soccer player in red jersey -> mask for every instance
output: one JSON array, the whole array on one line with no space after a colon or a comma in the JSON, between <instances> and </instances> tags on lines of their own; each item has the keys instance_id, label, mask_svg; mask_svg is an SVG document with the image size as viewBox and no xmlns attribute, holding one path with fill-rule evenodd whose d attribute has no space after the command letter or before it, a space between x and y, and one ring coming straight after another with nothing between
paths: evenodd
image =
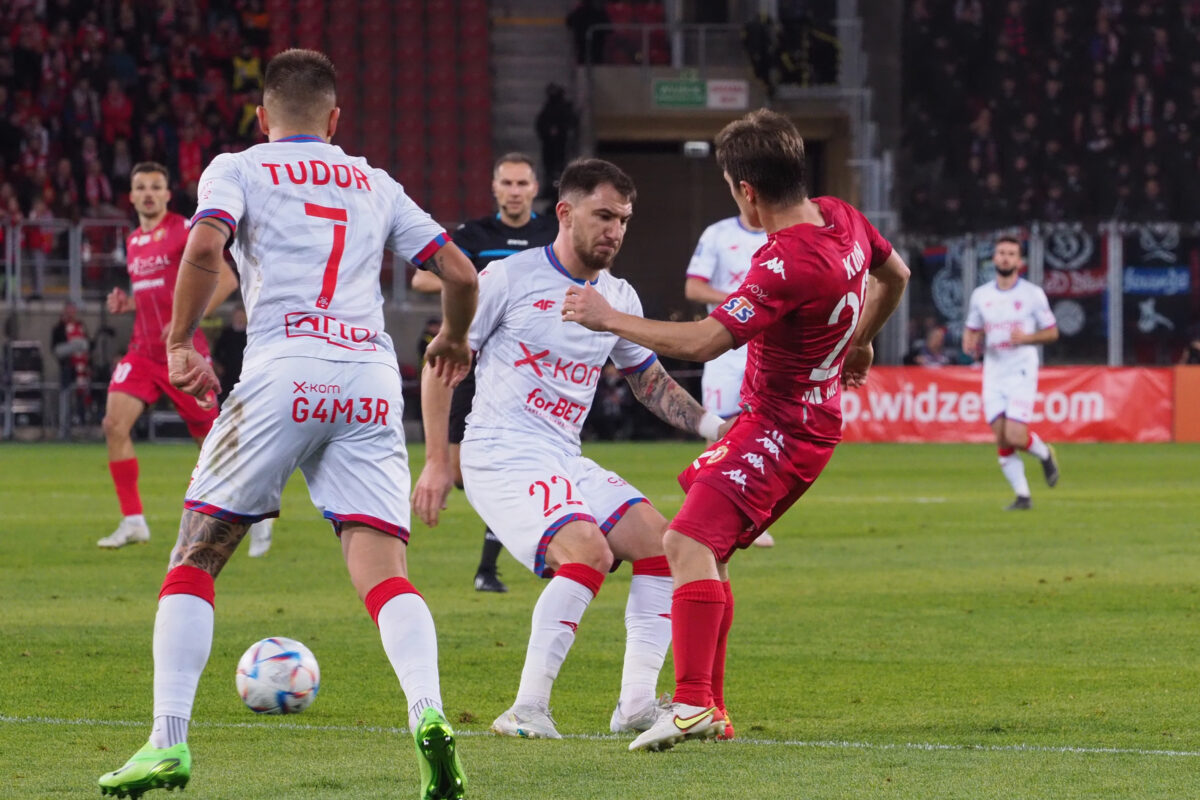
<instances>
[{"instance_id":1,"label":"soccer player in red jersey","mask_svg":"<svg viewBox=\"0 0 1200 800\"><path fill-rule=\"evenodd\" d=\"M168 168L150 161L133 166L130 197L140 223L126 240L126 265L130 277L132 294L115 287L106 298L108 311L115 314L135 312L134 328L128 351L112 371L103 423L110 469L123 517L116 530L96 543L102 548L119 548L129 543L149 541L150 536L138 489L138 464L130 432L140 415L164 393L168 396L198 443L203 441L218 413L214 400L205 403L173 387L168 380L165 334L169 330L176 278L188 234L187 220L167 208L170 196ZM238 280L227 264L219 277L219 285L205 313L211 313L238 287ZM209 348L202 332L197 331L193 340L198 351L207 357Z\"/></svg>"},{"instance_id":2,"label":"soccer player in red jersey","mask_svg":"<svg viewBox=\"0 0 1200 800\"><path fill-rule=\"evenodd\" d=\"M679 476L687 498L663 539L674 582L671 619L676 678L673 702L663 708L654 724L630 744L630 749L662 750L688 738L732 735L723 699L726 642L733 615L733 598L726 564L736 549L746 547L805 493L828 462L841 435L840 386L862 386L873 359L872 341L901 299L909 274L908 266L860 212L835 197L807 197L803 141L790 121L777 113L761 109L725 126L716 139L718 164L745 219L768 232L768 242L756 252L745 280L708 318L694 322L660 322L615 312L592 287L570 287L562 310L563 318L594 330L608 331L667 356L705 362L748 341L748 364L741 395L742 413L728 433L703 453Z\"/></svg>"}]
</instances>

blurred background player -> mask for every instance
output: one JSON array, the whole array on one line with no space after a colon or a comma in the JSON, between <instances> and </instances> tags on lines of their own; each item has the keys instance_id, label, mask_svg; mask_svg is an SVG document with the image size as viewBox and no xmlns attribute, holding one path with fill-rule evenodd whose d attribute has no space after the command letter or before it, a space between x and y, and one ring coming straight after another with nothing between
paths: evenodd
<instances>
[{"instance_id":1,"label":"blurred background player","mask_svg":"<svg viewBox=\"0 0 1200 800\"><path fill-rule=\"evenodd\" d=\"M170 198L168 168L156 162L141 162L132 168L130 199L140 222L126 240L126 266L130 277L132 294L113 287L106 300L109 313L135 313L133 332L127 353L113 369L102 426L107 446L109 466L123 517L116 530L96 543L103 548L118 548L132 542L146 542L150 538L138 487L138 464L131 436L132 427L144 411L166 393L197 443L202 443L218 413L215 407L203 407L196 399L174 388L168 379L165 339L171 320L173 294L189 227L184 217L168 210ZM211 314L239 285L233 272L226 264L219 274L219 283L203 313ZM208 356L208 345L203 333L198 330L193 336L197 353Z\"/></svg>"},{"instance_id":2,"label":"blurred background player","mask_svg":"<svg viewBox=\"0 0 1200 800\"><path fill-rule=\"evenodd\" d=\"M227 243L246 277L244 298L250 322L243 372L203 448L187 493L178 537L160 595L154 630L154 722L149 741L125 766L99 778L103 793L138 796L147 789L187 785L191 764L187 733L197 686L212 647L214 581L252 522L277 515L284 483L296 468L303 471L312 501L337 532L352 584L378 627L383 647L405 694L421 773L423 800L462 799L465 786L452 729L442 713L436 634L429 608L406 577L410 479L402 425L402 388L394 346L384 330L380 273L385 248L419 267L438 271L445 282L443 332L427 347L427 361L440 377L452 382L463 377L470 362L467 333L476 302L476 272L443 231L385 172L329 143L339 123L333 64L320 52L292 49L278 55L268 64L258 122L269 141L236 154L221 154L202 173L200 201L184 254L168 340L171 382L193 397L207 397L220 385L209 363L195 348L193 333L220 279Z\"/></svg>"},{"instance_id":3,"label":"blurred background player","mask_svg":"<svg viewBox=\"0 0 1200 800\"><path fill-rule=\"evenodd\" d=\"M766 232L751 225L740 212L739 215L721 220L707 227L701 236L687 268L684 293L688 300L705 304L710 314L742 283L750 267L752 255L767 242ZM743 346L728 351L704 364L702 376L702 401L705 409L727 419L738 414L743 379L746 367L747 348ZM774 538L765 530L753 543L761 548L774 546Z\"/></svg>"},{"instance_id":4,"label":"blurred background player","mask_svg":"<svg viewBox=\"0 0 1200 800\"><path fill-rule=\"evenodd\" d=\"M492 263L481 275L479 309L470 331L470 345L480 356L477 372L480 395L488 400L472 409L462 447L463 476L468 499L516 559L541 578L549 578L533 611L529 643L515 703L491 725L496 734L527 738L561 738L548 708L553 683L574 641L577 627L616 559L630 561L634 572L626 608L626 650L619 700L609 723L613 732L642 731L656 718L655 690L670 637L669 610L671 582L661 544L667 521L634 486L581 454L580 430L595 401L600 372L609 359L623 372L635 396L655 415L679 429L715 438L723 421L705 410L670 377L652 352L615 337L561 324L556 311L567 286L593 285L617 306L639 316L643 306L633 287L608 271L623 242L636 194L632 179L609 161L589 159L572 162L562 174L556 211L561 226L554 244ZM414 493L414 509L430 525L435 524L453 480L447 442L448 392L427 374L422 387L427 459Z\"/></svg>"},{"instance_id":5,"label":"blurred background player","mask_svg":"<svg viewBox=\"0 0 1200 800\"><path fill-rule=\"evenodd\" d=\"M511 152L500 157L494 165L492 180L492 192L498 207L497 213L465 222L451 235L455 243L472 262L477 271L481 271L491 262L530 248L543 247L552 243L558 231L558 220L553 214L540 215L532 210L539 189L533 160L523 153ZM451 407L449 438L456 485L462 488L462 474L459 462L459 451L475 391L475 365L467 377L454 391ZM497 561L503 546L490 528L485 530L483 548L474 581L476 591L507 592L507 586L499 580ZM440 291L440 280L431 273L420 271L413 276L413 290L430 293Z\"/></svg>"},{"instance_id":6,"label":"blurred background player","mask_svg":"<svg viewBox=\"0 0 1200 800\"><path fill-rule=\"evenodd\" d=\"M872 341L899 302L910 273L900 257L858 210L836 197L808 198L803 140L787 117L761 109L727 125L716 138L718 162L741 212L752 225L766 229L769 243L755 255L744 283L706 319L695 322L659 322L615 310L591 287L570 287L562 316L594 330L607 331L671 357L705 361L750 341L742 412L725 435L679 476L687 496L663 540L674 583L671 617L676 686L673 701L660 709L652 726L634 740L629 749L663 750L686 738L733 735L723 696L726 645L733 618L733 598L726 565L735 550L746 547L805 493L827 464L841 436L840 382L861 387L873 358Z\"/></svg>"},{"instance_id":7,"label":"blurred background player","mask_svg":"<svg viewBox=\"0 0 1200 800\"><path fill-rule=\"evenodd\" d=\"M1039 359L1037 346L1058 340L1059 332L1045 292L1039 287L1019 277L1023 264L1019 240L1013 237L1000 237L995 244L993 256L996 280L975 288L971 296L963 336L963 348L966 353L983 358L983 397L985 417L996 436L1000 468L1015 493L1015 499L1005 510L1027 510L1032 507L1030 490L1022 460L1016 450L1027 451L1040 461L1047 485L1054 488L1060 477L1054 450L1027 426L1032 418L1037 386Z\"/></svg>"},{"instance_id":8,"label":"blurred background player","mask_svg":"<svg viewBox=\"0 0 1200 800\"><path fill-rule=\"evenodd\" d=\"M59 364L60 388L69 393L68 418L60 421L63 432L67 431L72 420L77 420L81 423L89 422L92 404L90 387L91 375L90 341L86 327L78 315L78 309L75 303L68 301L64 304L60 320L52 331L51 340L52 347Z\"/></svg>"}]
</instances>

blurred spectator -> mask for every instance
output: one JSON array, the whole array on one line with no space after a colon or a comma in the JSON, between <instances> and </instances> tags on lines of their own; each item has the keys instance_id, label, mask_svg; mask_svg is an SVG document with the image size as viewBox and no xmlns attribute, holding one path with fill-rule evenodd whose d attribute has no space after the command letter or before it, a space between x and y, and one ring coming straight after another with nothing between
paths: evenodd
<instances>
[{"instance_id":1,"label":"blurred spectator","mask_svg":"<svg viewBox=\"0 0 1200 800\"><path fill-rule=\"evenodd\" d=\"M1196 365L1200 365L1200 323L1194 323L1188 328L1187 341L1178 363L1183 364Z\"/></svg>"},{"instance_id":2,"label":"blurred spectator","mask_svg":"<svg viewBox=\"0 0 1200 800\"><path fill-rule=\"evenodd\" d=\"M571 32L577 64L586 64L589 56L594 64L604 61L605 46L610 34L609 30L595 30L590 38L590 52L588 30L593 26L610 25L610 18L601 0L581 0L567 15L565 21Z\"/></svg>"},{"instance_id":3,"label":"blurred spectator","mask_svg":"<svg viewBox=\"0 0 1200 800\"><path fill-rule=\"evenodd\" d=\"M913 360L914 364L926 367L940 367L949 365L956 362L954 358L945 347L946 333L945 327L939 325L931 328L927 331L924 339L916 350Z\"/></svg>"},{"instance_id":4,"label":"blurred spectator","mask_svg":"<svg viewBox=\"0 0 1200 800\"><path fill-rule=\"evenodd\" d=\"M569 141L578 124L578 116L571 102L567 98L563 87L554 83L546 85L546 99L535 120L535 128L540 141L543 171L542 196L553 197L557 196L556 182L566 164Z\"/></svg>"},{"instance_id":5,"label":"blurred spectator","mask_svg":"<svg viewBox=\"0 0 1200 800\"><path fill-rule=\"evenodd\" d=\"M72 301L64 304L60 319L51 334L51 346L59 364L60 390L70 392L70 410L72 421L85 422L91 420L92 398L89 385L91 378L90 343L85 325L78 317L78 309Z\"/></svg>"}]
</instances>

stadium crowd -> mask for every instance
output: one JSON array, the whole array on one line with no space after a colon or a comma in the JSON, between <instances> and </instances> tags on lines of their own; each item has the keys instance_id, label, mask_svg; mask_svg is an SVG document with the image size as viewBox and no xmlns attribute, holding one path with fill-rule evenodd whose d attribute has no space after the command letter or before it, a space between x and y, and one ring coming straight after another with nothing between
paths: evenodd
<instances>
[{"instance_id":1,"label":"stadium crowd","mask_svg":"<svg viewBox=\"0 0 1200 800\"><path fill-rule=\"evenodd\" d=\"M904 127L909 193L902 207L907 230L952 233L1045 221L1193 221L1199 218L1200 184L1195 179L1200 162L1200 0L1053 0L1049 2L961 0L908 0L904 42Z\"/></svg>"},{"instance_id":2,"label":"stadium crowd","mask_svg":"<svg viewBox=\"0 0 1200 800\"><path fill-rule=\"evenodd\" d=\"M186 213L194 208L196 186L203 168L216 153L241 149L259 138L253 112L259 101L268 24L262 0L116 0L99 4L81 0L11 0L0 5L0 236L3 223L37 218L127 217L130 167L146 159L166 164L172 170L173 208Z\"/></svg>"}]
</instances>

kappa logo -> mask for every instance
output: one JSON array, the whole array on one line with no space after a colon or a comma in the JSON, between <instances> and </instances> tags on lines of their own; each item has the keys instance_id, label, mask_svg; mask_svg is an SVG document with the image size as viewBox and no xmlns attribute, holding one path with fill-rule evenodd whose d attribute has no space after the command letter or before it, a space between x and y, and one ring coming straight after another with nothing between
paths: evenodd
<instances>
[{"instance_id":1,"label":"kappa logo","mask_svg":"<svg viewBox=\"0 0 1200 800\"><path fill-rule=\"evenodd\" d=\"M729 314L738 322L745 323L754 316L755 312L753 304L745 298L739 296L727 300L720 308Z\"/></svg>"},{"instance_id":2,"label":"kappa logo","mask_svg":"<svg viewBox=\"0 0 1200 800\"><path fill-rule=\"evenodd\" d=\"M762 265L773 273L779 275L782 279L786 280L786 276L784 264L780 257L776 257L762 263Z\"/></svg>"},{"instance_id":3,"label":"kappa logo","mask_svg":"<svg viewBox=\"0 0 1200 800\"><path fill-rule=\"evenodd\" d=\"M532 304L534 308L544 311L551 309L555 305L555 301L546 299L541 299L536 301Z\"/></svg>"},{"instance_id":4,"label":"kappa logo","mask_svg":"<svg viewBox=\"0 0 1200 800\"><path fill-rule=\"evenodd\" d=\"M733 469L722 472L722 475L729 478L731 482L739 486L743 491L746 489L747 481L747 475L742 469Z\"/></svg>"}]
</instances>

